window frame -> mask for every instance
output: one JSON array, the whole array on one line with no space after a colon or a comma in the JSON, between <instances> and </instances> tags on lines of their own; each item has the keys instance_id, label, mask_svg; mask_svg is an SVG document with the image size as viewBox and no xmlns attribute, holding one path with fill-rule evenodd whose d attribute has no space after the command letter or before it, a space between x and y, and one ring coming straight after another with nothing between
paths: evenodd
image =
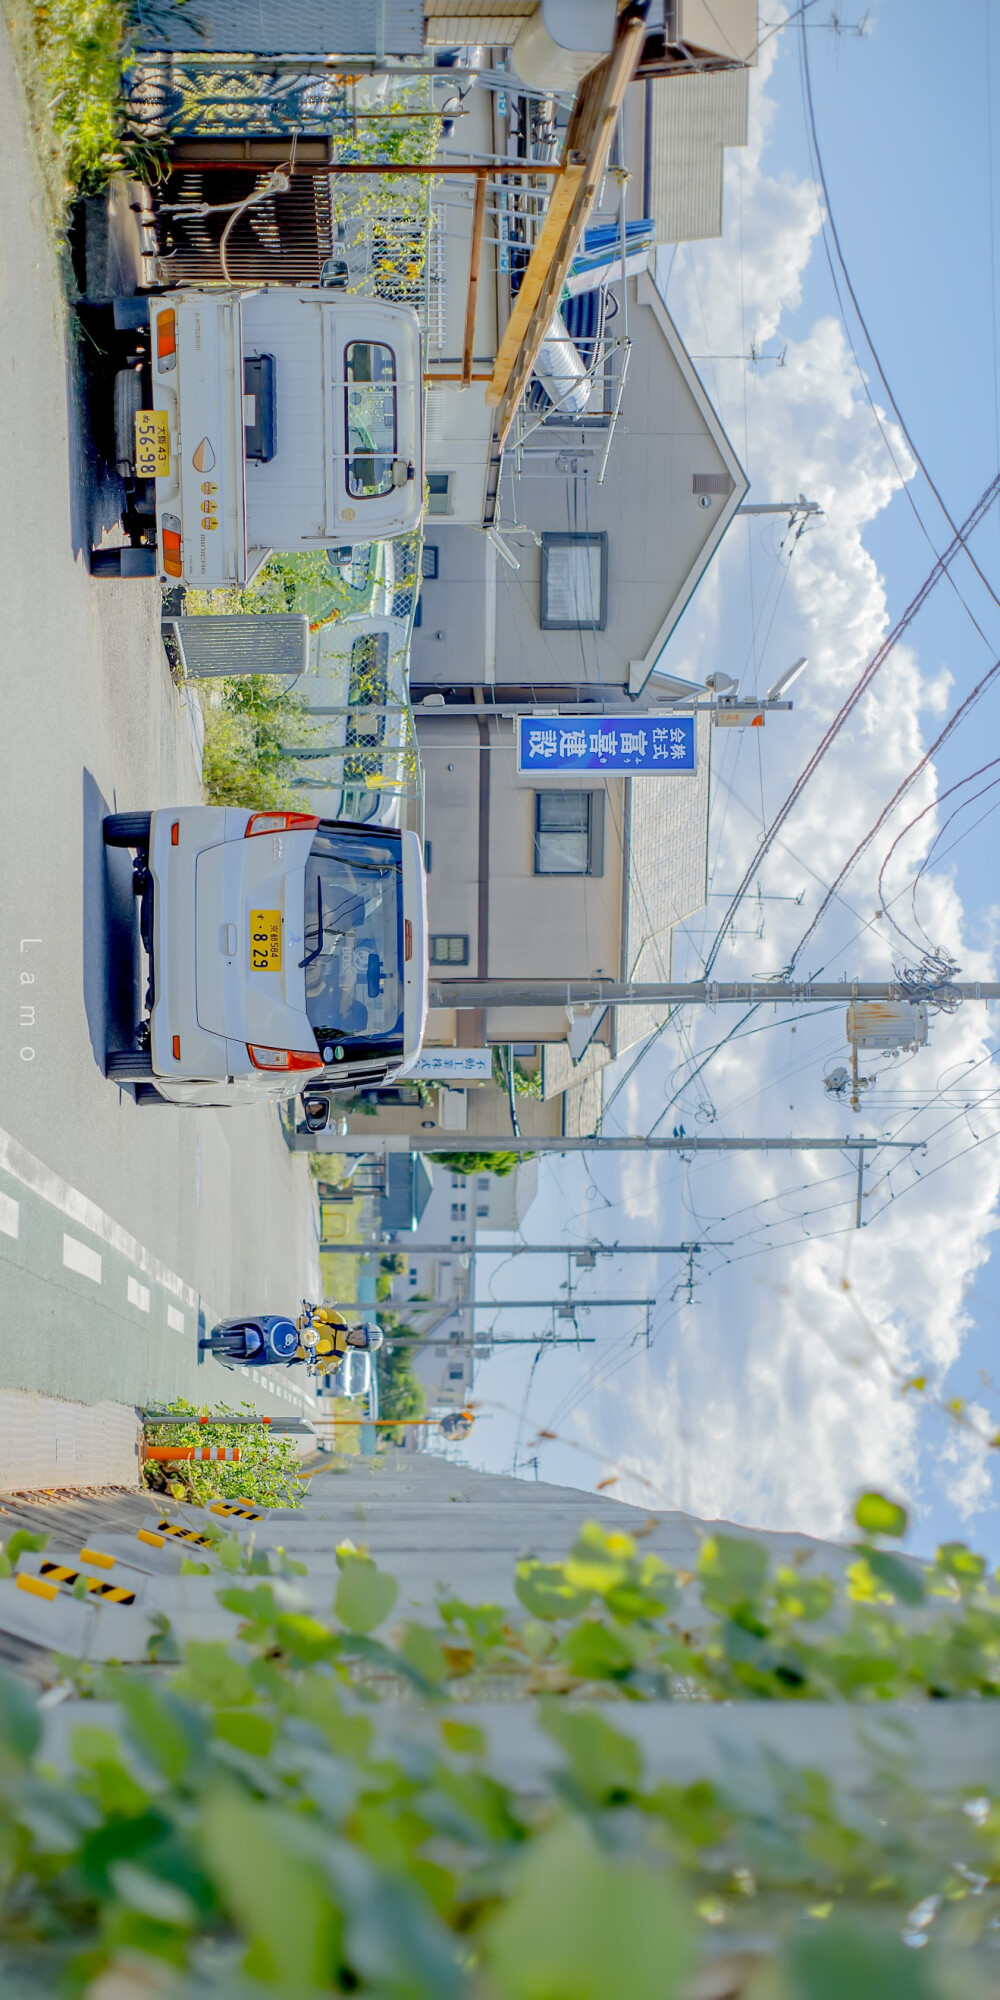
<instances>
[{"instance_id":1,"label":"window frame","mask_svg":"<svg viewBox=\"0 0 1000 2000\"><path fill-rule=\"evenodd\" d=\"M552 787L535 792L533 840L533 874L548 879L598 877L604 874L604 819L605 791L585 788ZM579 869L553 868L541 866L540 838L545 834L557 834L566 829L546 828L540 824L545 801L568 796L587 799L588 803L586 837L586 867Z\"/></svg>"},{"instance_id":2,"label":"window frame","mask_svg":"<svg viewBox=\"0 0 1000 2000\"><path fill-rule=\"evenodd\" d=\"M431 933L429 937L429 964L435 966L467 966L470 961L470 938L469 934L449 933ZM459 957L453 955L443 956L436 955L435 947L446 940L450 942L458 942L463 949L463 955Z\"/></svg>"},{"instance_id":3,"label":"window frame","mask_svg":"<svg viewBox=\"0 0 1000 2000\"><path fill-rule=\"evenodd\" d=\"M346 493L351 500L383 499L394 490L393 470L399 454L399 418L397 357L394 349L386 341L353 339L345 344L343 363L344 392L344 478ZM388 453L376 443L371 450L373 477L379 465L387 468L378 475L377 483L368 486L356 477L354 470L359 454L351 448L352 417L351 392L367 385L368 389L385 388L391 385L392 445ZM363 347L389 355L392 377L368 378L354 376L350 356L354 350ZM354 428L361 427L359 418Z\"/></svg>"},{"instance_id":4,"label":"window frame","mask_svg":"<svg viewBox=\"0 0 1000 2000\"><path fill-rule=\"evenodd\" d=\"M606 531L579 532L561 531L556 532L544 531L541 537L540 597L539 624L542 631L578 632L592 630L603 631L607 628L608 610L609 538ZM552 551L575 544L582 544L600 549L600 570L598 615L590 620L552 618L547 612L550 555Z\"/></svg>"},{"instance_id":5,"label":"window frame","mask_svg":"<svg viewBox=\"0 0 1000 2000\"><path fill-rule=\"evenodd\" d=\"M426 474L427 495L426 514L428 519L438 519L449 516L452 512L453 494L453 472L431 471ZM433 481L444 481L443 486L434 486ZM434 505L435 501L441 501L441 505Z\"/></svg>"}]
</instances>

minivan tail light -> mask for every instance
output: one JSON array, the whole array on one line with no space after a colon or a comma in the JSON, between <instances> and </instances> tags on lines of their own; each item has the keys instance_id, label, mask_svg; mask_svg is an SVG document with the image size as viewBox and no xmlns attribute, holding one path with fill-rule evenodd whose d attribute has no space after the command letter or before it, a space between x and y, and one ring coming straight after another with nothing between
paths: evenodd
<instances>
[{"instance_id":1,"label":"minivan tail light","mask_svg":"<svg viewBox=\"0 0 1000 2000\"><path fill-rule=\"evenodd\" d=\"M157 367L160 374L172 371L176 367L177 349L177 331L176 314L173 309L161 311L156 315L156 337Z\"/></svg>"},{"instance_id":2,"label":"minivan tail light","mask_svg":"<svg viewBox=\"0 0 1000 2000\"><path fill-rule=\"evenodd\" d=\"M306 1071L323 1068L324 1064L318 1050L304 1051L271 1048L257 1045L247 1045L249 1058L256 1069L285 1072L296 1071Z\"/></svg>"},{"instance_id":3,"label":"minivan tail light","mask_svg":"<svg viewBox=\"0 0 1000 2000\"><path fill-rule=\"evenodd\" d=\"M245 838L264 834L297 830L316 829L320 823L318 816L294 812L252 813L245 830Z\"/></svg>"},{"instance_id":4,"label":"minivan tail light","mask_svg":"<svg viewBox=\"0 0 1000 2000\"><path fill-rule=\"evenodd\" d=\"M404 918L404 960L407 961L411 960L413 955L413 934L412 921Z\"/></svg>"}]
</instances>

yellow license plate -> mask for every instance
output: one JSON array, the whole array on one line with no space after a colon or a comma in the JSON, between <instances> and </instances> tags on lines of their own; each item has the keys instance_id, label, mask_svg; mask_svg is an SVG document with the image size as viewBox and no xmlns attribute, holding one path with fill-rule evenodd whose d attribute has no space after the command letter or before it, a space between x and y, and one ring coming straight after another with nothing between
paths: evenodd
<instances>
[{"instance_id":1,"label":"yellow license plate","mask_svg":"<svg viewBox=\"0 0 1000 2000\"><path fill-rule=\"evenodd\" d=\"M162 411L139 410L134 416L136 464L136 476L142 478L166 477L170 470L170 463L167 413Z\"/></svg>"},{"instance_id":2,"label":"yellow license plate","mask_svg":"<svg viewBox=\"0 0 1000 2000\"><path fill-rule=\"evenodd\" d=\"M249 939L250 947L250 966L253 971L280 971L282 966L281 910L262 909L251 910Z\"/></svg>"}]
</instances>

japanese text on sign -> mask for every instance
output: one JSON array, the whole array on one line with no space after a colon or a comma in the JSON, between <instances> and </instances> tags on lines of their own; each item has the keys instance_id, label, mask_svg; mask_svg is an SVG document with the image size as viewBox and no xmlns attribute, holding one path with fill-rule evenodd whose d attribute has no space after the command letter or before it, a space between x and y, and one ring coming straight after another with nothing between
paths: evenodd
<instances>
[{"instance_id":1,"label":"japanese text on sign","mask_svg":"<svg viewBox=\"0 0 1000 2000\"><path fill-rule=\"evenodd\" d=\"M597 771L651 775L694 772L696 768L695 715L681 715L665 719L643 716L602 717L594 721L526 716L518 717L518 769L523 772Z\"/></svg>"}]
</instances>

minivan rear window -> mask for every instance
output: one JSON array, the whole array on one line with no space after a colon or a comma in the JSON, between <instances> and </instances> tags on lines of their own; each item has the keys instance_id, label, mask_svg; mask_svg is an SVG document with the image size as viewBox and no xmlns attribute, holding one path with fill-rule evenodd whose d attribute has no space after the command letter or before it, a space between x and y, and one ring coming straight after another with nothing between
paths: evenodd
<instances>
[{"instance_id":1,"label":"minivan rear window","mask_svg":"<svg viewBox=\"0 0 1000 2000\"><path fill-rule=\"evenodd\" d=\"M391 833L368 834L325 823L317 830L305 870L304 966L306 1011L325 1061L333 1069L359 1056L403 1051L403 969L401 845Z\"/></svg>"},{"instance_id":2,"label":"minivan rear window","mask_svg":"<svg viewBox=\"0 0 1000 2000\"><path fill-rule=\"evenodd\" d=\"M375 497L389 493L393 486L393 467L397 446L397 408L395 358L393 350L383 343L355 341L345 347L345 395L346 487L350 497Z\"/></svg>"}]
</instances>

